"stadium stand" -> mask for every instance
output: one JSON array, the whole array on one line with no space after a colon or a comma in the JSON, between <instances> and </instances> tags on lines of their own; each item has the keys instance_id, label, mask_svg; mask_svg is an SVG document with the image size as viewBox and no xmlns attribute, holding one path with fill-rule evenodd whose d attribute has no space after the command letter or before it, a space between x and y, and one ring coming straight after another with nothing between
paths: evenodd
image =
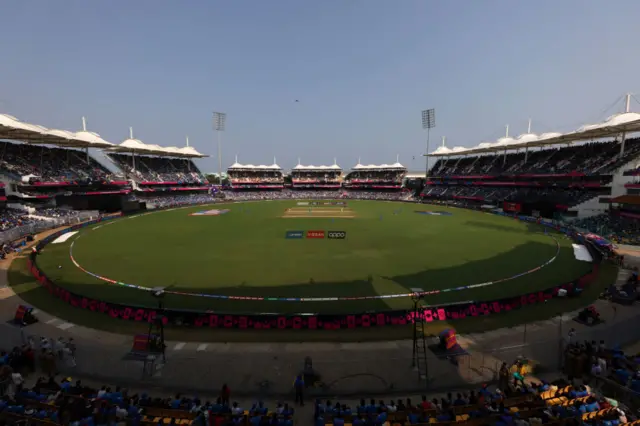
<instances>
[{"instance_id":1,"label":"stadium stand","mask_svg":"<svg viewBox=\"0 0 640 426\"><path fill-rule=\"evenodd\" d=\"M315 401L315 424L319 426L329 425L338 426L348 425L421 424L450 425L454 424L467 425L516 425L521 426L537 424L588 424L608 426L639 423L630 409L623 409L617 402L594 391L587 385L574 386L562 379L552 383L525 383L515 379L513 384L507 384L505 391L484 386L476 391L448 393L443 397L430 400L424 395L415 405L410 399L386 402L371 400L368 404L364 399L353 409L345 404Z\"/></svg>"},{"instance_id":2,"label":"stadium stand","mask_svg":"<svg viewBox=\"0 0 640 426\"><path fill-rule=\"evenodd\" d=\"M541 149L537 151L504 154L467 156L457 159L444 159L438 160L432 169L430 175L435 177L457 175L461 176L484 175L492 176L533 174L534 175L579 173L585 175L603 175L610 174L618 168L626 164L640 154L640 138L627 139L624 154L620 155L619 143L615 141L596 143L590 143L568 147Z\"/></svg>"},{"instance_id":3,"label":"stadium stand","mask_svg":"<svg viewBox=\"0 0 640 426\"><path fill-rule=\"evenodd\" d=\"M573 225L578 228L582 228L598 234L616 243L623 244L640 245L640 221L634 218L628 218L620 215L615 212L608 213L581 219L574 221Z\"/></svg>"},{"instance_id":4,"label":"stadium stand","mask_svg":"<svg viewBox=\"0 0 640 426\"><path fill-rule=\"evenodd\" d=\"M280 166L278 166L274 157L274 162L271 166L263 165L256 166L251 164L244 165L236 162L227 169L227 174L230 184L232 190L280 190L284 188L284 175Z\"/></svg>"},{"instance_id":5,"label":"stadium stand","mask_svg":"<svg viewBox=\"0 0 640 426\"><path fill-rule=\"evenodd\" d=\"M345 189L366 190L376 190L380 189L385 190L401 190L404 178L407 173L407 169L401 163L397 162L390 165L386 164L378 165L363 165L359 163L352 168L345 176L343 185Z\"/></svg>"},{"instance_id":6,"label":"stadium stand","mask_svg":"<svg viewBox=\"0 0 640 426\"><path fill-rule=\"evenodd\" d=\"M78 216L78 212L66 209L57 209L53 208L40 209L29 211L8 208L0 211L0 231L5 231L18 226L22 226L55 218L70 217L74 217Z\"/></svg>"},{"instance_id":7,"label":"stadium stand","mask_svg":"<svg viewBox=\"0 0 640 426\"><path fill-rule=\"evenodd\" d=\"M227 201L247 201L270 200L303 199L333 199L337 198L350 199L377 200L406 200L410 198L411 194L400 192L358 191L343 191L338 193L335 191L310 190L312 191L296 190L285 190L281 191L255 191L243 192L227 191L215 193L201 194L172 194L160 196L149 196L145 194L135 194L130 196L131 200L146 202L149 208L158 208L184 206L194 204L202 204Z\"/></svg>"},{"instance_id":8,"label":"stadium stand","mask_svg":"<svg viewBox=\"0 0 640 426\"><path fill-rule=\"evenodd\" d=\"M579 217L601 213L607 208L599 198L612 195L614 179L619 170L640 155L640 139L626 139L625 151L621 153L620 144L616 141L589 143L559 147L544 146L536 150L508 152L509 145L498 151L465 155L463 149L457 151L461 154L452 153L437 160L430 171L430 179L421 196L426 199L440 199L463 200L468 203L491 203L501 208L504 203L512 203L520 208L526 205L530 206L529 211L536 210L547 216L558 213L566 215L570 210ZM578 209L590 203L590 209Z\"/></svg>"},{"instance_id":9,"label":"stadium stand","mask_svg":"<svg viewBox=\"0 0 640 426\"><path fill-rule=\"evenodd\" d=\"M1 142L0 149L2 153L0 157L0 170L17 182L74 182L80 180L108 180L112 175L106 168L82 151L55 147L39 146L9 142Z\"/></svg>"},{"instance_id":10,"label":"stadium stand","mask_svg":"<svg viewBox=\"0 0 640 426\"><path fill-rule=\"evenodd\" d=\"M53 377L41 377L31 389L23 385L24 380L20 374L9 373L13 376L9 391L12 395L5 395L0 402L0 419L11 424L19 424L23 422L41 425L75 425L79 426L117 424L156 426L160 424L179 425L264 425L293 426L294 409L285 404L280 404L272 411L260 400L249 409L242 409L237 402L230 403L224 396L219 396L215 402L203 401L196 397L190 398L178 394L170 398L153 397L146 394L130 394L126 388L102 386L99 390L84 386L81 381L72 382L68 377L57 383ZM35 356L24 351L17 356L27 358L25 362L29 363L29 357ZM55 358L54 353L47 353L40 358Z\"/></svg>"},{"instance_id":11,"label":"stadium stand","mask_svg":"<svg viewBox=\"0 0 640 426\"><path fill-rule=\"evenodd\" d=\"M462 426L505 425L525 426L539 424L559 425L582 424L598 426L639 426L637 414L619 401L607 397L600 388L589 386L589 377L607 376L632 390L640 386L635 373L635 357L626 355L619 348L608 349L603 342L575 342L567 345L565 356L565 372L570 379L560 379L548 382L527 377L526 361L519 359L510 367L505 363L499 368L497 385L483 385L476 389L449 392L438 397L422 395L417 402L408 398L364 401L352 407L348 403L316 400L313 406L313 423L318 426L373 425L458 425ZM159 397L114 386L91 387L67 377L56 380L57 363L75 363L75 343L71 340L41 338L37 343L31 340L23 346L0 352L0 421L4 424L70 425L83 426L109 424L118 424L154 426L160 424L179 425L292 426L297 415L288 404L280 402L270 409L268 405L259 400L245 407L231 399L231 390L224 384L218 396L209 400L177 394L172 397ZM35 375L40 377L29 387L26 379ZM580 384L571 378L587 378Z\"/></svg>"},{"instance_id":12,"label":"stadium stand","mask_svg":"<svg viewBox=\"0 0 640 426\"><path fill-rule=\"evenodd\" d=\"M135 156L119 153L109 153L107 156L122 170L124 171L126 176L136 181L141 186L149 185L168 184L178 185L189 184L205 185L207 181L205 177L191 159L182 158L160 157L155 157L140 155Z\"/></svg>"},{"instance_id":13,"label":"stadium stand","mask_svg":"<svg viewBox=\"0 0 640 426\"><path fill-rule=\"evenodd\" d=\"M312 165L306 166L299 164L292 169L290 174L291 178L292 188L297 189L339 189L341 185L341 181L342 169L335 163L330 166L314 166Z\"/></svg>"}]
</instances>

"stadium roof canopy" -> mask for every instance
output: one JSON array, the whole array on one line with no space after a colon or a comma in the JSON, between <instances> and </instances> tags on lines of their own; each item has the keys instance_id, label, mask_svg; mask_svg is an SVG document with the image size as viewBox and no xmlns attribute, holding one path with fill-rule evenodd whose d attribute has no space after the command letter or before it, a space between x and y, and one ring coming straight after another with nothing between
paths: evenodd
<instances>
[{"instance_id":1,"label":"stadium roof canopy","mask_svg":"<svg viewBox=\"0 0 640 426\"><path fill-rule=\"evenodd\" d=\"M64 147L83 148L107 148L114 145L104 140L96 133L86 131L72 132L63 130L49 129L42 126L26 123L19 120L15 117L4 114L0 114L0 139L22 141L29 144L44 144Z\"/></svg>"},{"instance_id":2,"label":"stadium roof canopy","mask_svg":"<svg viewBox=\"0 0 640 426\"><path fill-rule=\"evenodd\" d=\"M142 155L150 155L164 157L197 158L209 157L208 156L200 153L192 147L189 146L181 148L173 147L161 147L157 145L150 144L146 144L137 139L130 138L117 145L112 146L107 152L128 153Z\"/></svg>"},{"instance_id":3,"label":"stadium roof canopy","mask_svg":"<svg viewBox=\"0 0 640 426\"><path fill-rule=\"evenodd\" d=\"M278 171L282 170L280 166L276 164L268 165L255 165L249 164L243 165L236 162L227 168L230 170L257 170L255 171L261 170L265 171L267 170Z\"/></svg>"},{"instance_id":4,"label":"stadium roof canopy","mask_svg":"<svg viewBox=\"0 0 640 426\"><path fill-rule=\"evenodd\" d=\"M147 145L136 139L131 138L118 145L113 144L102 139L99 134L85 130L76 132L54 129L49 129L42 126L26 123L10 115L0 114L0 139L20 141L30 144L42 144L73 148L99 148L119 152L135 152L141 154L176 157L197 158L208 157L189 146L182 148L170 147L166 148L155 145Z\"/></svg>"},{"instance_id":5,"label":"stadium roof canopy","mask_svg":"<svg viewBox=\"0 0 640 426\"><path fill-rule=\"evenodd\" d=\"M552 145L565 144L580 141L592 140L616 135L622 133L629 133L640 132L640 113L627 112L626 113L616 114L609 117L601 123L584 125L574 131L566 133L544 133L539 135L530 133L521 135L515 138L505 137L493 142L484 142L472 148L457 147L451 148L442 145L428 155L434 157L488 153L494 152Z\"/></svg>"},{"instance_id":6,"label":"stadium roof canopy","mask_svg":"<svg viewBox=\"0 0 640 426\"><path fill-rule=\"evenodd\" d=\"M392 164L370 165L365 165L359 164L359 163L352 168L352 170L369 170L392 169L397 169L395 170L403 169L407 169L403 165L398 162Z\"/></svg>"},{"instance_id":7,"label":"stadium roof canopy","mask_svg":"<svg viewBox=\"0 0 640 426\"><path fill-rule=\"evenodd\" d=\"M338 165L336 164L329 166L320 165L322 166L316 166L310 165L306 166L299 164L292 169L292 170L301 171L339 171L343 169Z\"/></svg>"}]
</instances>

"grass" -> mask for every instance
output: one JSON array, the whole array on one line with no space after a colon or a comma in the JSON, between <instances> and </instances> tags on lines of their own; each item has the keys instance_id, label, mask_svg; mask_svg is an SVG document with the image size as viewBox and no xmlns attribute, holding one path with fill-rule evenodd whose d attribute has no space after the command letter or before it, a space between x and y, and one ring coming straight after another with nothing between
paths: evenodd
<instances>
[{"instance_id":1,"label":"grass","mask_svg":"<svg viewBox=\"0 0 640 426\"><path fill-rule=\"evenodd\" d=\"M221 216L188 216L192 212L208 209L203 207L167 211L116 221L108 225L85 229L62 244L49 244L38 258L38 265L51 279L73 292L111 302L154 306L149 293L107 283L86 274L74 266L69 257L70 246L73 241L73 254L79 264L91 272L119 281L148 287L169 286L171 290L193 293L212 293L224 295L278 297L347 297L407 293L413 288L439 290L507 278L539 266L554 256L557 250L554 239L542 233L539 226L483 213L443 207L408 205L370 201L348 201L356 219L301 218L282 218L287 208L297 207L295 201L216 205L231 211ZM429 305L468 300L488 300L517 295L570 281L587 272L589 265L575 260L569 239L556 234L561 247L557 260L539 271L509 281L471 290L446 292L427 297ZM320 312L331 313L410 308L409 298L330 302L237 301L168 294L166 301L168 307L235 312ZM347 232L346 240L288 240L283 237L288 230L334 230ZM413 210L433 210L449 212L451 216L432 216L417 214Z\"/></svg>"},{"instance_id":2,"label":"grass","mask_svg":"<svg viewBox=\"0 0 640 426\"><path fill-rule=\"evenodd\" d=\"M179 341L260 342L289 342L312 341L334 342L377 341L411 339L411 326L396 326L392 327L347 329L333 331L323 330L308 331L300 330L233 330L217 329L213 332L207 329L195 329L166 327L167 340ZM428 323L426 333L435 335L446 328L453 327L461 334L481 332L504 327L512 327L531 322L549 319L561 313L581 308L596 299L603 289L615 282L617 275L617 267L607 263L601 266L598 277L584 292L580 297L568 299L553 299L544 304L497 315L469 318L448 322ZM19 296L29 304L40 308L53 315L66 321L101 330L129 335L146 332L148 327L144 324L110 318L103 314L75 308L52 296L34 280L26 267L26 258L18 258L12 262L8 275L10 285Z\"/></svg>"}]
</instances>

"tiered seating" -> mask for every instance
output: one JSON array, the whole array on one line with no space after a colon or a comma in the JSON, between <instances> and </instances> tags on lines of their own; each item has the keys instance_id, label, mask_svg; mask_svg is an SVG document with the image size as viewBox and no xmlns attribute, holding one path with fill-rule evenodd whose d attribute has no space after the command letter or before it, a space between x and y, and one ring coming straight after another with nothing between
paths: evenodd
<instances>
[{"instance_id":1,"label":"tiered seating","mask_svg":"<svg viewBox=\"0 0 640 426\"><path fill-rule=\"evenodd\" d=\"M49 218L51 219L76 216L79 214L73 210L61 209L38 209L30 213L24 210L12 209L6 209L0 210L0 232L9 230L15 227L23 226L45 221Z\"/></svg>"},{"instance_id":2,"label":"tiered seating","mask_svg":"<svg viewBox=\"0 0 640 426\"><path fill-rule=\"evenodd\" d=\"M291 182L293 188L304 189L312 188L325 189L333 188L338 190L341 185L341 179L342 171L339 166L334 164L333 166L306 166L298 165L291 170Z\"/></svg>"},{"instance_id":3,"label":"tiered seating","mask_svg":"<svg viewBox=\"0 0 640 426\"><path fill-rule=\"evenodd\" d=\"M227 170L227 173L232 189L249 189L253 190L260 189L275 189L279 190L283 188L284 184L284 176L282 171L277 165L267 166L240 165L236 163Z\"/></svg>"},{"instance_id":4,"label":"tiered seating","mask_svg":"<svg viewBox=\"0 0 640 426\"><path fill-rule=\"evenodd\" d=\"M430 171L432 176L469 175L540 174L563 174L577 171L587 175L596 174L609 174L640 154L640 138L626 140L624 154L620 157L620 145L615 141L599 143L591 143L566 147L529 151L526 163L524 152L508 153L505 158L504 154L500 153L489 155L468 156L458 159L439 159Z\"/></svg>"},{"instance_id":5,"label":"tiered seating","mask_svg":"<svg viewBox=\"0 0 640 426\"><path fill-rule=\"evenodd\" d=\"M640 245L640 221L608 213L577 220L572 224L579 228L583 228L600 235L614 242L625 244Z\"/></svg>"},{"instance_id":6,"label":"tiered seating","mask_svg":"<svg viewBox=\"0 0 640 426\"><path fill-rule=\"evenodd\" d=\"M10 209L5 209L0 212L0 231L5 231L18 226L22 226L37 222L37 219L30 218L28 213L22 210Z\"/></svg>"},{"instance_id":7,"label":"tiered seating","mask_svg":"<svg viewBox=\"0 0 640 426\"><path fill-rule=\"evenodd\" d=\"M561 383L554 385L542 383L524 388L520 386L516 388L510 386L507 395L497 390L492 392L485 387L478 392L458 393L455 399L450 392L445 399L428 401L423 395L421 403L414 405L410 400L386 403L382 401L376 403L373 399L368 405L363 400L353 411L346 405L316 402L315 425L320 426L328 425L337 426L349 425L360 426L373 424L378 425L443 425L475 426L495 424L512 425L546 424L551 425L564 425L571 421L603 426L638 425L640 421L628 421L628 415L623 410L615 407L616 403L606 398L592 394L587 386L574 387Z\"/></svg>"},{"instance_id":8,"label":"tiered seating","mask_svg":"<svg viewBox=\"0 0 640 426\"><path fill-rule=\"evenodd\" d=\"M347 191L338 194L336 191L295 191L285 190L283 191L263 191L241 192L223 191L212 195L208 194L188 194L157 196L131 195L131 200L141 201L154 204L158 207L171 207L229 201L295 199L353 199L397 201L406 199L410 194L402 192Z\"/></svg>"},{"instance_id":9,"label":"tiered seating","mask_svg":"<svg viewBox=\"0 0 640 426\"><path fill-rule=\"evenodd\" d=\"M283 181L281 177L269 172L258 173L254 172L231 172L229 176L230 180L234 183L254 184L267 183L282 183Z\"/></svg>"},{"instance_id":10,"label":"tiered seating","mask_svg":"<svg viewBox=\"0 0 640 426\"><path fill-rule=\"evenodd\" d=\"M21 421L45 426L74 424L80 426L111 424L118 422L141 426L206 424L244 426L256 425L293 426L294 411L285 404L279 404L272 412L260 400L247 410L242 408L235 402L230 405L228 400L229 394L228 388L224 387L222 394L215 403L206 402L196 398L188 398L179 394L172 398L153 398L145 394L130 394L126 389L103 387L99 390L86 387L79 381L74 384L65 379L59 384L52 379L39 379L33 389L18 388L13 397L4 396L0 403L0 419L14 423Z\"/></svg>"},{"instance_id":11,"label":"tiered seating","mask_svg":"<svg viewBox=\"0 0 640 426\"><path fill-rule=\"evenodd\" d=\"M82 151L42 146L37 146L26 144L18 144L6 142L0 142L0 149L4 152L0 160L0 170L14 179L19 181L25 176L34 175L44 182L60 182L90 179L100 180L109 178L111 173L95 160Z\"/></svg>"},{"instance_id":12,"label":"tiered seating","mask_svg":"<svg viewBox=\"0 0 640 426\"><path fill-rule=\"evenodd\" d=\"M148 182L159 183L168 182L180 184L203 184L207 183L206 179L197 167L190 159L161 157L135 156L135 169L133 165L134 163L131 155L110 153L106 155L122 170L131 178L141 183Z\"/></svg>"},{"instance_id":13,"label":"tiered seating","mask_svg":"<svg viewBox=\"0 0 640 426\"><path fill-rule=\"evenodd\" d=\"M144 202L155 205L157 208L174 207L190 205L203 204L215 202L218 199L209 194L182 194L180 195L152 196L148 197L144 196L131 196L130 199Z\"/></svg>"},{"instance_id":14,"label":"tiered seating","mask_svg":"<svg viewBox=\"0 0 640 426\"><path fill-rule=\"evenodd\" d=\"M344 177L344 185L346 188L361 189L380 189L391 188L400 189L403 180L407 173L407 169L399 164L396 166L389 166L385 165L379 166L365 166L357 165Z\"/></svg>"},{"instance_id":15,"label":"tiered seating","mask_svg":"<svg viewBox=\"0 0 640 426\"><path fill-rule=\"evenodd\" d=\"M622 385L627 387L636 392L640 392L640 378L637 373L640 362L640 354L627 354L621 349L614 349L607 354L606 360L610 367L609 372L610 370L609 378Z\"/></svg>"},{"instance_id":16,"label":"tiered seating","mask_svg":"<svg viewBox=\"0 0 640 426\"><path fill-rule=\"evenodd\" d=\"M566 147L531 150L526 154L522 150L518 152L486 154L449 158L440 158L430 171L431 182L424 192L429 197L452 199L458 198L495 203L499 203L503 201L533 204L539 202L557 206L557 210L563 210L580 204L599 195L610 195L610 190L605 186L612 181L612 173L640 154L640 138L627 140L624 154L620 155L620 144L616 142L590 143Z\"/></svg>"}]
</instances>

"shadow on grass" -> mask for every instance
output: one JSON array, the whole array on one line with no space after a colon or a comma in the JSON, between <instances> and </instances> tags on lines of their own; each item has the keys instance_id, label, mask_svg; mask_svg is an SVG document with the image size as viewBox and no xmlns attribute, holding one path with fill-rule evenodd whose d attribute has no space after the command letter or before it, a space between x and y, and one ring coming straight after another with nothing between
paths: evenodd
<instances>
[{"instance_id":1,"label":"shadow on grass","mask_svg":"<svg viewBox=\"0 0 640 426\"><path fill-rule=\"evenodd\" d=\"M513 233L520 234L523 232L520 227L510 226L500 224L492 222L486 222L480 221L470 220L463 223L470 227L481 228L496 231ZM534 233L544 233L544 227L540 225L534 223L526 222L518 222L525 225L527 232ZM558 236L562 236L562 234L555 234Z\"/></svg>"},{"instance_id":2,"label":"shadow on grass","mask_svg":"<svg viewBox=\"0 0 640 426\"><path fill-rule=\"evenodd\" d=\"M411 338L412 330L411 326L391 326L378 328L363 328L332 331L322 330L311 331L299 330L227 330L211 329L167 328L167 340L182 341L253 342L349 342L402 340ZM477 317L448 322L429 323L425 333L436 335L445 328L454 327L461 333L475 333L505 327L511 327L529 322L548 319L564 312L577 309L590 303L597 298L601 291L615 281L617 276L617 267L603 263L597 278L585 291L581 297L572 299L553 299L543 305L538 305L534 308L524 308L513 312L485 317ZM96 329L129 335L146 332L147 328L145 324L111 318L107 315L74 308L62 301L53 297L32 278L26 267L26 258L13 260L8 274L9 282L14 290L25 302L66 321Z\"/></svg>"},{"instance_id":3,"label":"shadow on grass","mask_svg":"<svg viewBox=\"0 0 640 426\"><path fill-rule=\"evenodd\" d=\"M493 280L506 279L540 265L557 253L554 245L537 242L529 242L492 257L438 269L428 269L412 274L393 276L372 276L357 280L325 282L315 282L310 278L309 282L289 285L273 286L256 286L246 285L223 287L208 290L207 294L283 298L318 297L349 297L372 296L382 294L408 293L412 287L428 290L449 288L481 283L478 275ZM412 305L410 298L380 299L310 302L301 302L234 300L206 297L166 294L165 304L172 308L242 313L259 312L299 313L352 313L398 309L410 309ZM566 264L562 258L540 270L528 275L491 286L471 290L450 292L429 296L428 303L433 305L471 300L488 300L519 295L531 291L543 289L575 279L588 271L590 266L573 261L573 254L564 257L572 259L572 263ZM149 292L95 281L81 284L71 279L66 279L64 273L54 269L49 276L57 284L77 294L110 302L150 307L155 307L155 301ZM179 286L179 291L195 294L205 293L202 288L190 288Z\"/></svg>"}]
</instances>

